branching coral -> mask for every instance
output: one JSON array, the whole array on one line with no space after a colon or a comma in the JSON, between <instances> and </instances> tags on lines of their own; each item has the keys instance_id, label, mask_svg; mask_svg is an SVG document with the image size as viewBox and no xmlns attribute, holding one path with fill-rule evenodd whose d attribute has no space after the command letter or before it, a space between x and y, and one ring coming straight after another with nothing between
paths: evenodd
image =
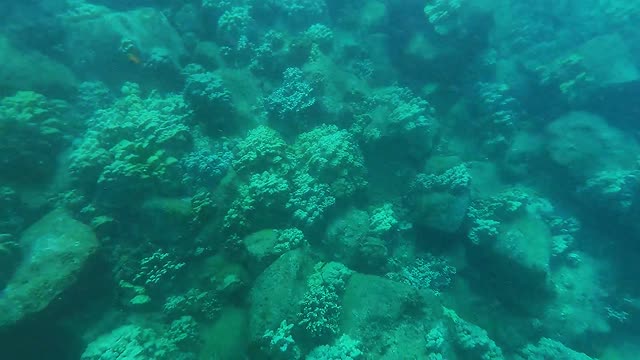
<instances>
[{"instance_id":1,"label":"branching coral","mask_svg":"<svg viewBox=\"0 0 640 360\"><path fill-rule=\"evenodd\" d=\"M106 205L117 203L127 200L140 199L141 196L148 195L148 189L155 188L173 189L178 182L179 161L162 150L151 153L140 145L127 141L123 141L111 149L113 153L113 161L104 167L97 181L99 190L97 194L100 201Z\"/></svg>"},{"instance_id":2,"label":"branching coral","mask_svg":"<svg viewBox=\"0 0 640 360\"><path fill-rule=\"evenodd\" d=\"M266 98L264 104L271 120L278 124L282 124L286 121L286 126L302 127L309 120L309 116L317 102L313 88L304 78L302 70L295 68L289 68L284 71L282 85L278 88Z\"/></svg>"},{"instance_id":3,"label":"branching coral","mask_svg":"<svg viewBox=\"0 0 640 360\"><path fill-rule=\"evenodd\" d=\"M343 335L337 339L333 345L323 345L316 348L308 355L307 360L331 360L336 359L351 360L360 358L364 353L359 349L360 342L347 335Z\"/></svg>"},{"instance_id":4,"label":"branching coral","mask_svg":"<svg viewBox=\"0 0 640 360\"><path fill-rule=\"evenodd\" d=\"M471 179L468 169L465 165L457 165L447 170L441 174L419 174L413 186L424 190L433 191L443 191L441 190L449 191L453 193L465 192L469 190Z\"/></svg>"},{"instance_id":5,"label":"branching coral","mask_svg":"<svg viewBox=\"0 0 640 360\"><path fill-rule=\"evenodd\" d=\"M298 172L294 175L293 184L293 190L287 203L287 208L292 210L294 219L303 226L311 226L322 219L330 208L332 208L336 200L332 194L328 185L320 183L306 172Z\"/></svg>"},{"instance_id":6,"label":"branching coral","mask_svg":"<svg viewBox=\"0 0 640 360\"><path fill-rule=\"evenodd\" d=\"M163 279L168 277L171 281L175 278L175 273L185 266L185 263L178 263L170 259L170 255L168 253L164 253L160 251L156 251L152 255L141 260L140 265L140 271L133 280L136 282L138 281L142 281L144 285L154 286L160 283Z\"/></svg>"},{"instance_id":7,"label":"branching coral","mask_svg":"<svg viewBox=\"0 0 640 360\"><path fill-rule=\"evenodd\" d=\"M188 353L182 352L177 344L185 342L183 340L177 341L168 335L164 336L158 331L154 329L133 325L124 325L100 336L89 344L81 356L81 360L116 360L120 359L143 360L152 358L160 360L179 359L188 359Z\"/></svg>"},{"instance_id":8,"label":"branching coral","mask_svg":"<svg viewBox=\"0 0 640 360\"><path fill-rule=\"evenodd\" d=\"M466 165L457 165L440 174L419 174L411 185L410 190L406 197L406 204L412 211L414 221L418 224L446 232L454 232L461 226L470 203L470 191L471 177Z\"/></svg>"},{"instance_id":9,"label":"branching coral","mask_svg":"<svg viewBox=\"0 0 640 360\"><path fill-rule=\"evenodd\" d=\"M339 333L339 321L342 308L340 302L340 297L352 272L342 264L336 263L329 263L327 264L318 264L316 273L310 276L308 280L308 289L301 302L302 310L298 316L300 319L298 324L304 328L306 336L320 340L330 338Z\"/></svg>"},{"instance_id":10,"label":"branching coral","mask_svg":"<svg viewBox=\"0 0 640 360\"><path fill-rule=\"evenodd\" d=\"M423 158L431 151L437 130L437 123L434 116L434 110L428 101L415 95L410 89L396 86L376 89L371 96L364 99L358 111L358 117L362 122L360 131L367 145L366 150L374 156L381 156L404 159L408 157ZM399 143L404 145L398 148Z\"/></svg>"},{"instance_id":11,"label":"branching coral","mask_svg":"<svg viewBox=\"0 0 640 360\"><path fill-rule=\"evenodd\" d=\"M501 223L512 220L519 214L526 211L526 206L530 200L529 195L524 192L517 189L511 189L493 197L486 199L477 199L470 207L467 216L472 222L469 234L468 236L472 243L477 245L482 244L491 244L498 236Z\"/></svg>"},{"instance_id":12,"label":"branching coral","mask_svg":"<svg viewBox=\"0 0 640 360\"><path fill-rule=\"evenodd\" d=\"M517 127L518 119L521 115L522 111L520 105L512 95L512 90L507 84L499 83L483 83L478 84L477 95L477 109L480 119L473 124L479 138L490 151L504 151L507 146L513 142L513 138Z\"/></svg>"},{"instance_id":13,"label":"branching coral","mask_svg":"<svg viewBox=\"0 0 640 360\"><path fill-rule=\"evenodd\" d=\"M225 175L231 167L233 157L233 153L229 150L226 144L216 145L202 144L204 145L189 153L182 158L180 163L183 170L183 183L196 187L202 187L210 189L217 184Z\"/></svg>"},{"instance_id":14,"label":"branching coral","mask_svg":"<svg viewBox=\"0 0 640 360\"><path fill-rule=\"evenodd\" d=\"M250 230L257 230L262 226L270 225L283 221L278 218L286 208L289 192L289 184L286 179L276 174L265 171L251 176L247 183L240 186L237 196L231 205L224 218L224 226L230 233L243 234Z\"/></svg>"},{"instance_id":15,"label":"branching coral","mask_svg":"<svg viewBox=\"0 0 640 360\"><path fill-rule=\"evenodd\" d=\"M282 230L277 230L277 242L273 249L276 254L280 254L302 246L307 243L303 232L296 228L289 228Z\"/></svg>"},{"instance_id":16,"label":"branching coral","mask_svg":"<svg viewBox=\"0 0 640 360\"><path fill-rule=\"evenodd\" d=\"M291 331L295 324L287 324L287 320L283 320L280 325L276 330L267 330L262 338L265 344L264 349L270 356L273 359L286 359L297 360L301 358L301 352L294 340L291 334Z\"/></svg>"},{"instance_id":17,"label":"branching coral","mask_svg":"<svg viewBox=\"0 0 640 360\"><path fill-rule=\"evenodd\" d=\"M191 137L187 123L191 116L191 111L182 97L176 95L163 97L153 94L147 98L142 98L138 85L128 84L122 88L124 96L114 103L113 107L97 111L93 117L87 121L89 129L84 138L70 155L70 172L75 183L80 185L85 192L93 196L99 183L101 186L99 199L107 204L127 198L127 200L138 199L152 191L168 194L174 190L179 178L178 173L180 168L178 158L191 147Z\"/></svg>"},{"instance_id":18,"label":"branching coral","mask_svg":"<svg viewBox=\"0 0 640 360\"><path fill-rule=\"evenodd\" d=\"M226 121L230 121L230 117L235 113L230 91L224 85L223 81L217 74L200 69L196 66L187 67L194 72L187 76L184 91L184 98L190 104L199 120L206 125L221 125Z\"/></svg>"},{"instance_id":19,"label":"branching coral","mask_svg":"<svg viewBox=\"0 0 640 360\"><path fill-rule=\"evenodd\" d=\"M220 303L218 294L213 290L205 290L193 288L180 295L176 295L168 297L165 302L163 308L163 313L172 318L177 318L187 316L192 316L197 319L214 320L219 314L222 309L222 305Z\"/></svg>"},{"instance_id":20,"label":"branching coral","mask_svg":"<svg viewBox=\"0 0 640 360\"><path fill-rule=\"evenodd\" d=\"M449 264L445 258L437 257L430 255L422 258L418 258L410 265L403 267L400 273L394 274L394 273L386 275L391 278L407 284L419 289L430 289L436 292L442 291L449 286L456 274L456 268Z\"/></svg>"},{"instance_id":21,"label":"branching coral","mask_svg":"<svg viewBox=\"0 0 640 360\"><path fill-rule=\"evenodd\" d=\"M393 230L397 229L398 221L395 216L392 204L388 203L384 203L383 205L374 209L370 217L370 234L378 237L382 237L386 235Z\"/></svg>"},{"instance_id":22,"label":"branching coral","mask_svg":"<svg viewBox=\"0 0 640 360\"><path fill-rule=\"evenodd\" d=\"M290 49L286 46L285 37L283 33L274 30L270 30L265 33L260 42L255 46L249 66L252 72L263 75L268 76L275 74L281 75L288 66L285 60L288 56Z\"/></svg>"},{"instance_id":23,"label":"branching coral","mask_svg":"<svg viewBox=\"0 0 640 360\"><path fill-rule=\"evenodd\" d=\"M254 24L254 21L250 14L251 6L234 6L227 10L219 17L217 25L217 36L220 41L225 44L232 45L236 44L241 37L251 37L250 33Z\"/></svg>"},{"instance_id":24,"label":"branching coral","mask_svg":"<svg viewBox=\"0 0 640 360\"><path fill-rule=\"evenodd\" d=\"M280 174L286 174L292 166L291 160L288 152L287 145L277 131L265 126L260 126L249 131L246 137L239 142L234 151L233 167L236 172L241 175L253 174L268 171Z\"/></svg>"},{"instance_id":25,"label":"branching coral","mask_svg":"<svg viewBox=\"0 0 640 360\"><path fill-rule=\"evenodd\" d=\"M324 20L327 14L327 5L325 0L268 0L263 3L275 14L271 15L279 17L293 27L303 27Z\"/></svg>"},{"instance_id":26,"label":"branching coral","mask_svg":"<svg viewBox=\"0 0 640 360\"><path fill-rule=\"evenodd\" d=\"M334 125L323 125L300 135L294 145L294 150L304 170L320 182L329 185L332 195L337 198L348 197L364 187L367 183L365 178L367 173L362 154L352 135L347 130L340 130Z\"/></svg>"},{"instance_id":27,"label":"branching coral","mask_svg":"<svg viewBox=\"0 0 640 360\"><path fill-rule=\"evenodd\" d=\"M334 34L330 27L322 24L312 24L304 33L304 38L312 44L317 46L324 51L328 51L332 46L334 38Z\"/></svg>"},{"instance_id":28,"label":"branching coral","mask_svg":"<svg viewBox=\"0 0 640 360\"><path fill-rule=\"evenodd\" d=\"M112 107L100 110L91 118L87 120L89 127L89 135L95 136L103 148L109 149L122 140L127 140L140 142L147 146L161 147L165 150L182 150L187 148L191 140L187 124L192 116L192 112L188 105L181 96L174 95L162 96L157 93L152 93L145 98L137 84L127 83L121 89L123 97L117 100Z\"/></svg>"}]
</instances>

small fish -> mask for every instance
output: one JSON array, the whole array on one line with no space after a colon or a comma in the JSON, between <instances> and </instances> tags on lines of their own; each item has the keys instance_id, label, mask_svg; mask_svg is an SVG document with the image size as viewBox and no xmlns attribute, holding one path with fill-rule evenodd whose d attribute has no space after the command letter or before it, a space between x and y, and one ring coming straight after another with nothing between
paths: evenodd
<instances>
[{"instance_id":1,"label":"small fish","mask_svg":"<svg viewBox=\"0 0 640 360\"><path fill-rule=\"evenodd\" d=\"M130 52L126 54L127 58L127 60L136 65L141 63L141 59L140 58L137 54Z\"/></svg>"}]
</instances>

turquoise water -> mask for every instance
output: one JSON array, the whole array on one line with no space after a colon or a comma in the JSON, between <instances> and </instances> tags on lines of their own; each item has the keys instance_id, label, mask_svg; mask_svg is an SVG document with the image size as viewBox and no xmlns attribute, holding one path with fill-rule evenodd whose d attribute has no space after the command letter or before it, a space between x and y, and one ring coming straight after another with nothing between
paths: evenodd
<instances>
[{"instance_id":1,"label":"turquoise water","mask_svg":"<svg viewBox=\"0 0 640 360\"><path fill-rule=\"evenodd\" d=\"M638 129L640 84L640 1L393 0L190 0L186 1L32 0L4 4L0 16L0 341L3 359L103 360L386 359L469 360L636 359L640 350L640 287L637 282L640 232L640 146Z\"/></svg>"}]
</instances>

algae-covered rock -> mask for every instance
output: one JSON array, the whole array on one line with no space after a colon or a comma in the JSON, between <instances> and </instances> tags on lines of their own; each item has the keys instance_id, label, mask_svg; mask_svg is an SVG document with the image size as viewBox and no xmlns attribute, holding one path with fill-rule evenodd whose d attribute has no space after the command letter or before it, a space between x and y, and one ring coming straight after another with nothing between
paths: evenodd
<instances>
[{"instance_id":1,"label":"algae-covered rock","mask_svg":"<svg viewBox=\"0 0 640 360\"><path fill-rule=\"evenodd\" d=\"M193 217L190 199L177 198L154 197L147 200L142 204L143 216L144 222L150 225L149 235L153 242L159 244L167 244L184 243L191 233L192 223Z\"/></svg>"},{"instance_id":2,"label":"algae-covered rock","mask_svg":"<svg viewBox=\"0 0 640 360\"><path fill-rule=\"evenodd\" d=\"M46 93L50 93L63 94L71 92L77 84L77 78L70 68L54 59L39 52L33 49L26 49L17 42L13 41L5 36L0 36L0 54L2 54L2 67L0 67L0 92L5 93L9 93L22 90L28 90Z\"/></svg>"},{"instance_id":3,"label":"algae-covered rock","mask_svg":"<svg viewBox=\"0 0 640 360\"><path fill-rule=\"evenodd\" d=\"M592 360L592 358L585 354L574 350L557 341L547 338L541 338L537 344L528 344L522 351L522 358L517 359L540 360Z\"/></svg>"},{"instance_id":4,"label":"algae-covered rock","mask_svg":"<svg viewBox=\"0 0 640 360\"><path fill-rule=\"evenodd\" d=\"M89 227L74 219L64 209L58 209L51 212L25 230L19 241L24 256L20 264L0 296L0 327L9 325L19 321L26 316L36 313L44 309L62 293L74 283L76 279L86 266L89 259L96 251L98 247L98 242L94 233Z\"/></svg>"},{"instance_id":5,"label":"algae-covered rock","mask_svg":"<svg viewBox=\"0 0 640 360\"><path fill-rule=\"evenodd\" d=\"M619 129L611 126L607 120L596 114L585 112L571 112L556 119L547 126L547 151L551 160L556 164L566 170L570 176L580 179L585 179L593 176L602 171L606 171L635 168L639 146L633 138Z\"/></svg>"},{"instance_id":6,"label":"algae-covered rock","mask_svg":"<svg viewBox=\"0 0 640 360\"><path fill-rule=\"evenodd\" d=\"M368 237L370 230L370 221L369 214L365 211L356 209L352 209L336 218L327 226L325 243L327 248L331 249L332 258L336 261L342 262L348 266L357 267L358 262L361 258L361 250Z\"/></svg>"},{"instance_id":7,"label":"algae-covered rock","mask_svg":"<svg viewBox=\"0 0 640 360\"><path fill-rule=\"evenodd\" d=\"M470 229L468 235L471 247L468 256L469 263L476 267L477 271L469 274L477 288L497 297L506 305L532 311L552 295L553 287L549 280L553 250L554 233L546 219L552 210L538 209L543 200L525 188L521 189L513 188L491 197L476 200L469 210Z\"/></svg>"},{"instance_id":8,"label":"algae-covered rock","mask_svg":"<svg viewBox=\"0 0 640 360\"><path fill-rule=\"evenodd\" d=\"M347 283L342 300L342 314L340 322L341 331L359 339L371 357L379 359L426 358L426 342L422 328L414 325L428 323L432 317L440 313L439 302L430 292L422 292L408 285L376 276L354 273Z\"/></svg>"},{"instance_id":9,"label":"algae-covered rock","mask_svg":"<svg viewBox=\"0 0 640 360\"><path fill-rule=\"evenodd\" d=\"M174 80L180 58L186 54L181 37L162 12L152 8L141 8L129 11L118 12L102 7L87 7L83 9L76 9L76 13L69 12L61 17L66 31L69 35L66 40L65 50L73 55L74 67L95 74L97 70L104 80L123 80L142 70Z\"/></svg>"},{"instance_id":10,"label":"algae-covered rock","mask_svg":"<svg viewBox=\"0 0 640 360\"><path fill-rule=\"evenodd\" d=\"M428 228L447 233L453 233L458 230L462 223L470 203L470 192L471 176L465 165L457 165L440 174L419 174L411 187L407 201L412 211L414 222L419 225Z\"/></svg>"},{"instance_id":11,"label":"algae-covered rock","mask_svg":"<svg viewBox=\"0 0 640 360\"><path fill-rule=\"evenodd\" d=\"M293 228L281 230L267 229L256 232L245 237L243 241L251 260L250 268L255 271L261 272L281 255L289 251L303 246L307 243L304 235L300 229Z\"/></svg>"},{"instance_id":12,"label":"algae-covered rock","mask_svg":"<svg viewBox=\"0 0 640 360\"><path fill-rule=\"evenodd\" d=\"M305 293L307 287L306 276L311 271L310 267L312 263L307 254L300 250L294 250L282 255L257 278L249 296L250 304L250 342L259 343L266 331L277 329L282 321L295 319L300 309L300 303Z\"/></svg>"},{"instance_id":13,"label":"algae-covered rock","mask_svg":"<svg viewBox=\"0 0 640 360\"><path fill-rule=\"evenodd\" d=\"M243 242L251 258L258 268L262 270L267 266L269 261L273 261L275 256L277 256L274 249L277 244L278 235L276 230L266 229L251 234L244 238Z\"/></svg>"},{"instance_id":14,"label":"algae-covered rock","mask_svg":"<svg viewBox=\"0 0 640 360\"><path fill-rule=\"evenodd\" d=\"M599 86L603 86L636 81L640 79L640 72L637 67L629 46L620 34L613 33L605 35L597 36L587 41L577 49L577 53L581 56L590 73Z\"/></svg>"},{"instance_id":15,"label":"algae-covered rock","mask_svg":"<svg viewBox=\"0 0 640 360\"><path fill-rule=\"evenodd\" d=\"M448 331L454 346L455 351L459 358L470 359L481 359L504 360L505 358L500 347L492 340L486 330L459 317L456 312L450 309L444 308L443 313L449 331Z\"/></svg>"},{"instance_id":16,"label":"algae-covered rock","mask_svg":"<svg viewBox=\"0 0 640 360\"><path fill-rule=\"evenodd\" d=\"M621 323L628 314L623 311L616 313L616 309L610 307L611 296L607 281L602 275L606 270L606 265L602 259L596 258L584 253L575 253L574 263L557 267L550 276L555 292L553 299L545 308L541 318L545 334L554 334L554 339L567 344L585 344L595 337L609 336L615 332L615 327ZM555 359L562 359L559 357L551 357Z\"/></svg>"}]
</instances>

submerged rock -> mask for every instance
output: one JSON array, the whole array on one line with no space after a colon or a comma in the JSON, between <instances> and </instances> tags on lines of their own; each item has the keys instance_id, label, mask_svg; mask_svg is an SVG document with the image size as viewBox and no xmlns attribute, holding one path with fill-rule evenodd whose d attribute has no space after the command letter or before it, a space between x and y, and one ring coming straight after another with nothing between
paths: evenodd
<instances>
[{"instance_id":1,"label":"submerged rock","mask_svg":"<svg viewBox=\"0 0 640 360\"><path fill-rule=\"evenodd\" d=\"M305 252L298 250L293 250L281 256L258 277L250 293L250 342L259 343L265 333L270 330L277 329L282 320L295 319L300 307L299 303L302 299L306 289L306 275L311 271L310 267L313 263Z\"/></svg>"},{"instance_id":2,"label":"submerged rock","mask_svg":"<svg viewBox=\"0 0 640 360\"><path fill-rule=\"evenodd\" d=\"M0 69L0 88L5 93L9 93L21 90L29 90L46 93L54 93L58 94L71 92L77 85L77 80L76 76L70 68L63 64L33 49L29 49L25 50L17 41L4 36L0 36L0 51L3 55L3 65ZM42 74L48 74L43 77Z\"/></svg>"},{"instance_id":3,"label":"submerged rock","mask_svg":"<svg viewBox=\"0 0 640 360\"><path fill-rule=\"evenodd\" d=\"M461 226L470 203L470 192L471 176L465 165L457 165L440 174L419 174L411 187L410 193L407 197L407 203L411 207L414 223L427 228L447 233L455 233Z\"/></svg>"},{"instance_id":4,"label":"submerged rock","mask_svg":"<svg viewBox=\"0 0 640 360\"><path fill-rule=\"evenodd\" d=\"M152 8L143 8L120 12L97 6L87 6L83 8L78 8L62 16L64 29L69 34L64 45L66 51L73 54L73 70L97 75L107 82L128 80L143 74L148 81L158 81L175 80L179 73L178 68L180 58L185 55L185 49L181 37L162 12Z\"/></svg>"},{"instance_id":5,"label":"submerged rock","mask_svg":"<svg viewBox=\"0 0 640 360\"><path fill-rule=\"evenodd\" d=\"M73 284L78 276L84 269L89 259L96 251L98 247L98 241L90 227L74 219L64 209L56 209L48 214L25 230L19 241L24 256L20 264L0 296L0 327L10 325L19 321L28 315L36 313L44 309L62 293Z\"/></svg>"},{"instance_id":6,"label":"submerged rock","mask_svg":"<svg viewBox=\"0 0 640 360\"><path fill-rule=\"evenodd\" d=\"M547 338L541 338L537 344L528 344L522 351L522 359L539 360L553 359L558 360L591 360L592 358L585 354L574 350L557 341Z\"/></svg>"},{"instance_id":7,"label":"submerged rock","mask_svg":"<svg viewBox=\"0 0 640 360\"><path fill-rule=\"evenodd\" d=\"M345 333L360 340L370 358L383 359L392 359L427 358L425 337L423 327L415 324L430 324L435 317L440 314L439 301L430 291L419 291L409 285L389 280L381 277L356 273L351 276L346 286L342 304L342 315L340 321L340 329Z\"/></svg>"}]
</instances>

